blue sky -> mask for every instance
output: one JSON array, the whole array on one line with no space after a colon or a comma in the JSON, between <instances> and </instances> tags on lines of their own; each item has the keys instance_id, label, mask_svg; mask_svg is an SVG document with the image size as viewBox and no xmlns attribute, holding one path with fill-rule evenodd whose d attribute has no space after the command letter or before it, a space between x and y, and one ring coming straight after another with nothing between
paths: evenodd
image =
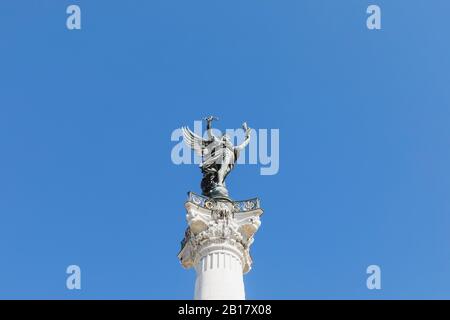
<instances>
[{"instance_id":1,"label":"blue sky","mask_svg":"<svg viewBox=\"0 0 450 320\"><path fill-rule=\"evenodd\" d=\"M201 173L195 165L174 166L169 155L175 143L169 139L173 130L211 113L220 117L219 128L238 128L244 120L253 128L280 129L280 170L276 176L260 176L260 165L238 165L226 181L232 195L236 200L259 196L265 212L252 249L253 269L245 278L248 299L354 298L358 299L401 298L450 298L450 142L450 52L448 19L449 1L285 0L209 1L204 0L106 1L29 0L0 2L0 298L37 298L190 299L193 295L195 273L182 268L176 257L186 224L184 206L187 191L200 192ZM82 271L82 291L68 291L65 286L67 265L78 264ZM366 7L377 3L382 9L382 31L369 31L366 27ZM82 11L82 30L66 30L66 6L78 3ZM382 269L382 290L367 290L365 268L374 263Z\"/></svg>"}]
</instances>

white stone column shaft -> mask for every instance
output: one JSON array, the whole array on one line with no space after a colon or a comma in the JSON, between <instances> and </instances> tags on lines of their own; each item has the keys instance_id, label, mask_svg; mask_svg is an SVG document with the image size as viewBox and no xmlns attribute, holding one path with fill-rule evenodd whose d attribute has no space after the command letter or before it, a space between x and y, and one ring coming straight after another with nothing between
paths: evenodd
<instances>
[{"instance_id":1,"label":"white stone column shaft","mask_svg":"<svg viewBox=\"0 0 450 320\"><path fill-rule=\"evenodd\" d=\"M243 275L242 257L237 256L235 252L224 246L223 247L209 250L199 260L195 268L196 272L195 292L194 299L199 300L244 300L245 298Z\"/></svg>"}]
</instances>

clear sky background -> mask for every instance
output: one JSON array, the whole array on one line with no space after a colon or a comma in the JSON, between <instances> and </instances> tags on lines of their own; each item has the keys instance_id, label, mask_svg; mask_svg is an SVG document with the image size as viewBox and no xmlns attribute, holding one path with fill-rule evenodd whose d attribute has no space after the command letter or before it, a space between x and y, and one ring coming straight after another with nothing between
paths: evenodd
<instances>
[{"instance_id":1,"label":"clear sky background","mask_svg":"<svg viewBox=\"0 0 450 320\"><path fill-rule=\"evenodd\" d=\"M177 257L186 224L184 205L187 191L200 192L200 172L196 165L174 165L169 154L175 143L169 139L174 129L210 114L220 116L219 128L238 128L244 120L253 128L280 129L280 170L276 176L260 176L260 165L238 165L226 181L235 200L259 196L265 212L252 250L254 269L244 277L248 299L359 298L450 298L450 50L448 17L450 4L447 0L418 1L312 0L231 0L77 1L59 0L21 1L3 0L0 7L0 298L49 298L192 299L196 272L182 269ZM82 31L66 30L66 7L72 3L82 6ZM66 290L66 266L77 263L82 269L82 290ZM382 31L369 31L366 27L367 5L378 4L382 10ZM382 291L366 289L366 268L373 263L382 268Z\"/></svg>"}]
</instances>

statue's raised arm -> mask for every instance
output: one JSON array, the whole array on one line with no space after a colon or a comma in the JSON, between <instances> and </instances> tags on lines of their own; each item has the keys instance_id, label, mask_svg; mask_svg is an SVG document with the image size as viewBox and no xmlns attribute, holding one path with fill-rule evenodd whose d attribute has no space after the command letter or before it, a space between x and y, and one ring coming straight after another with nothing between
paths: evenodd
<instances>
[{"instance_id":1,"label":"statue's raised arm","mask_svg":"<svg viewBox=\"0 0 450 320\"><path fill-rule=\"evenodd\" d=\"M216 117L211 115L203 119L204 120L207 122L207 134L209 139L213 141L214 140L219 140L219 138L214 135L212 131L212 127L211 123L215 120L219 120L220 119Z\"/></svg>"},{"instance_id":2,"label":"statue's raised arm","mask_svg":"<svg viewBox=\"0 0 450 320\"><path fill-rule=\"evenodd\" d=\"M242 125L242 129L244 130L245 134L245 138L243 142L239 145L234 148L238 151L241 151L249 144L250 140L250 136L251 128L248 127L246 122L245 121Z\"/></svg>"}]
</instances>

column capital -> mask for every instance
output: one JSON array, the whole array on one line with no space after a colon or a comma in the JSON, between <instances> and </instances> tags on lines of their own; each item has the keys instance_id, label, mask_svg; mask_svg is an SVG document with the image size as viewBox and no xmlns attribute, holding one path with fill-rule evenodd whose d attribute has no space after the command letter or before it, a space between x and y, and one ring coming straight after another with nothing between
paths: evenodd
<instances>
[{"instance_id":1,"label":"column capital","mask_svg":"<svg viewBox=\"0 0 450 320\"><path fill-rule=\"evenodd\" d=\"M243 268L243 273L247 273L251 269L252 261L250 254L250 247L254 240L253 236L261 225L260 218L263 212L259 204L259 199L256 198L242 201L233 201L226 199L218 199L205 197L191 192L190 191L188 201L184 204L187 211L186 218L188 224L178 257L185 268L189 268L194 267L203 256L213 251L221 250L228 251L236 256L241 260Z\"/></svg>"}]
</instances>

